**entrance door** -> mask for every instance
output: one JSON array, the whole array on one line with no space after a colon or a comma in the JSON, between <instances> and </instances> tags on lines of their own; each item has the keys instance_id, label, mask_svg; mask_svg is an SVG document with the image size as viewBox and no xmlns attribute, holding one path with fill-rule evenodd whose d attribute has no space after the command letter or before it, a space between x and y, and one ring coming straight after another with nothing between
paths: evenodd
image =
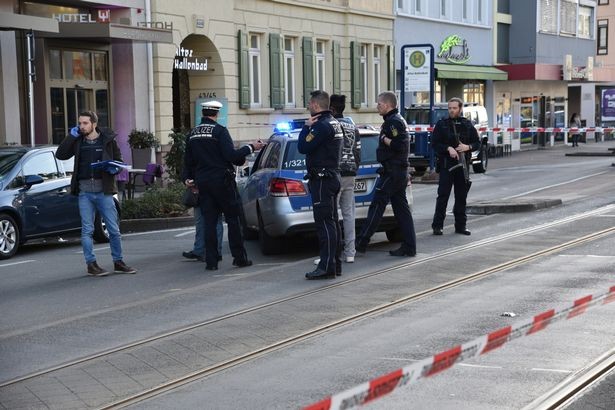
<instances>
[{"instance_id":1,"label":"entrance door","mask_svg":"<svg viewBox=\"0 0 615 410\"><path fill-rule=\"evenodd\" d=\"M89 89L74 88L66 89L66 103L67 111L66 115L67 123L69 129L78 124L78 119L79 113L90 109L95 106L92 103L93 90Z\"/></svg>"}]
</instances>

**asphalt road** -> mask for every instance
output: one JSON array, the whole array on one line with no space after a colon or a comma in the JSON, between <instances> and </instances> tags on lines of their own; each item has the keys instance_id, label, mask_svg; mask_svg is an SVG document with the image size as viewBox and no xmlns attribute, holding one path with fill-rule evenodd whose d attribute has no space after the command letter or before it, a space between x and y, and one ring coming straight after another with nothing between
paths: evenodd
<instances>
[{"instance_id":1,"label":"asphalt road","mask_svg":"<svg viewBox=\"0 0 615 410\"><path fill-rule=\"evenodd\" d=\"M309 289L317 289L325 283L304 281L303 274L311 269L317 250L313 240L296 241L286 254L274 257L261 256L255 242L248 242L248 252L256 265L243 269L232 268L226 242L220 271L206 272L202 263L184 260L180 251L191 249L193 230L187 229L124 235L125 261L140 270L138 274L93 278L87 276L77 238L26 245L14 259L0 262L0 311L0 382L204 320ZM487 332L514 319L500 317L501 312L512 310L527 316L611 286L615 254L610 236L492 277L327 334L142 403L141 408L198 407L205 396L211 408L252 407L296 407L344 389ZM409 402L424 408L514 408L526 404L613 345L615 329L612 306L605 306L534 336L514 342L479 361L458 366L441 375L408 388L373 404L380 408L406 408ZM562 156L571 147L558 147L546 150L516 153L512 157L492 159L488 174L474 176L469 201L508 198L561 198L563 206L529 213L471 216L468 226L474 234L467 238L452 234L452 227L447 225L443 238L430 235L436 185L413 186L413 212L418 235L418 259L452 247L581 214L613 204L615 168L610 158L570 158ZM465 262L453 259L441 263L430 276L417 269L408 272L407 290L430 286L440 272L455 270L467 272L509 256L533 251L542 244L528 239L491 252L472 252ZM604 213L547 228L545 239L587 233L615 225L615 210L605 209ZM344 266L345 277L401 262L385 253L396 246L385 242L384 234L378 234L365 259ZM110 266L109 247L99 246L96 251L100 265ZM581 145L581 150L605 150L615 143ZM376 281L371 282L374 294L385 292ZM310 316L295 319L309 322ZM321 315L315 305L314 317Z\"/></svg>"}]
</instances>

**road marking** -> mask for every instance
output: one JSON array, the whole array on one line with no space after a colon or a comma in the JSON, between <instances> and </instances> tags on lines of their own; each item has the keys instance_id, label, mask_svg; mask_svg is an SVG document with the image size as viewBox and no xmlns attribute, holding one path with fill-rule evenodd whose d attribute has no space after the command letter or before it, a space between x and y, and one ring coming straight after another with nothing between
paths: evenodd
<instances>
[{"instance_id":1,"label":"road marking","mask_svg":"<svg viewBox=\"0 0 615 410\"><path fill-rule=\"evenodd\" d=\"M532 368L531 371L553 372L560 373L573 373L573 371L569 370L555 369L537 368Z\"/></svg>"},{"instance_id":2,"label":"road marking","mask_svg":"<svg viewBox=\"0 0 615 410\"><path fill-rule=\"evenodd\" d=\"M243 276L249 274L247 273L238 273L236 274L225 274L213 275L213 277L222 277L239 276Z\"/></svg>"},{"instance_id":3,"label":"road marking","mask_svg":"<svg viewBox=\"0 0 615 410\"><path fill-rule=\"evenodd\" d=\"M152 234L163 233L177 232L180 231L190 230L194 231L195 227L183 227L185 228L181 228L167 229L150 231L142 232L137 232L125 234L122 234L122 237L140 236Z\"/></svg>"},{"instance_id":4,"label":"road marking","mask_svg":"<svg viewBox=\"0 0 615 410\"><path fill-rule=\"evenodd\" d=\"M0 267L14 266L15 265L27 263L34 262L37 260L24 260L26 261L22 261L16 262L8 263L0 265Z\"/></svg>"},{"instance_id":5,"label":"road marking","mask_svg":"<svg viewBox=\"0 0 615 410\"><path fill-rule=\"evenodd\" d=\"M260 263L254 265L256 266L271 266L282 265L287 263L289 262L280 262L276 263Z\"/></svg>"},{"instance_id":6,"label":"road marking","mask_svg":"<svg viewBox=\"0 0 615 410\"><path fill-rule=\"evenodd\" d=\"M596 255L576 254L566 254L564 255L559 255L559 257L572 257L576 258L583 257L604 258L614 259L613 258L613 256L605 255Z\"/></svg>"},{"instance_id":7,"label":"road marking","mask_svg":"<svg viewBox=\"0 0 615 410\"><path fill-rule=\"evenodd\" d=\"M93 253L95 251L97 251L103 250L110 249L110 246L106 246L104 247L96 248L92 249ZM78 254L83 254L83 251L82 250L80 251L74 252Z\"/></svg>"},{"instance_id":8,"label":"road marking","mask_svg":"<svg viewBox=\"0 0 615 410\"><path fill-rule=\"evenodd\" d=\"M597 173L585 176L574 179L559 183L547 186L542 187L511 196L502 198L504 200L511 199L526 195L540 191L555 187L590 178L607 173L607 171Z\"/></svg>"},{"instance_id":9,"label":"road marking","mask_svg":"<svg viewBox=\"0 0 615 410\"><path fill-rule=\"evenodd\" d=\"M184 236L192 234L195 232L195 229L190 229L192 230L175 235L174 237L178 238Z\"/></svg>"},{"instance_id":10,"label":"road marking","mask_svg":"<svg viewBox=\"0 0 615 410\"><path fill-rule=\"evenodd\" d=\"M388 357L380 357L376 359L378 360L382 360L397 361L404 361L415 362L416 360L408 358L404 358Z\"/></svg>"},{"instance_id":11,"label":"road marking","mask_svg":"<svg viewBox=\"0 0 615 410\"><path fill-rule=\"evenodd\" d=\"M461 363L457 365L459 366L477 368L496 369L501 369L504 367L500 366L493 366L481 365L477 365Z\"/></svg>"}]
</instances>

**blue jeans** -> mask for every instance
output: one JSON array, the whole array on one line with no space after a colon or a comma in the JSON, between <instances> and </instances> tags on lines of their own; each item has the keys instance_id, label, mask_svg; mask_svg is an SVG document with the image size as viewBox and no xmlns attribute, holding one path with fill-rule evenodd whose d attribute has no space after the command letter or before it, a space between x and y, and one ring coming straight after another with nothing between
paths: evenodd
<instances>
[{"instance_id":1,"label":"blue jeans","mask_svg":"<svg viewBox=\"0 0 615 410\"><path fill-rule=\"evenodd\" d=\"M93 239L95 215L97 210L104 221L109 234L111 253L114 262L122 260L122 249L117 210L112 195L106 195L103 193L80 192L78 198L79 207L82 227L81 234L81 242L86 263L91 263L96 261L96 257L93 252Z\"/></svg>"},{"instance_id":2,"label":"blue jeans","mask_svg":"<svg viewBox=\"0 0 615 410\"><path fill-rule=\"evenodd\" d=\"M205 233L205 226L201 211L199 207L195 207L194 212L195 228L196 228L194 245L192 252L197 255L204 257ZM218 254L222 256L222 251L223 233L224 231L222 221L222 215L220 215L217 222L216 228L217 242L217 246Z\"/></svg>"}]
</instances>

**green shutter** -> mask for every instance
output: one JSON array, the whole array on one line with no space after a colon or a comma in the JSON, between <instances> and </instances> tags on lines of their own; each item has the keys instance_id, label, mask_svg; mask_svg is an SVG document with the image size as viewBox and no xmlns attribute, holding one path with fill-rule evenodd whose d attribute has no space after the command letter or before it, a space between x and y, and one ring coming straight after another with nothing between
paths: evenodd
<instances>
[{"instance_id":1,"label":"green shutter","mask_svg":"<svg viewBox=\"0 0 615 410\"><path fill-rule=\"evenodd\" d=\"M361 89L360 60L360 44L355 41L351 41L351 46L351 104L353 108L360 108L361 104Z\"/></svg>"},{"instance_id":2,"label":"green shutter","mask_svg":"<svg viewBox=\"0 0 615 410\"><path fill-rule=\"evenodd\" d=\"M341 63L340 42L335 40L333 42L332 54L333 66L333 94L341 94Z\"/></svg>"},{"instance_id":3,"label":"green shutter","mask_svg":"<svg viewBox=\"0 0 615 410\"><path fill-rule=\"evenodd\" d=\"M304 37L302 42L303 62L303 81L304 85L303 89L304 95L304 104L306 107L311 96L311 92L315 90L314 63L314 54L312 38L310 37Z\"/></svg>"},{"instance_id":4,"label":"green shutter","mask_svg":"<svg viewBox=\"0 0 615 410\"><path fill-rule=\"evenodd\" d=\"M249 108L250 104L249 66L248 61L248 35L240 30L238 32L238 62L239 68L238 72L239 76L239 104L240 108Z\"/></svg>"},{"instance_id":5,"label":"green shutter","mask_svg":"<svg viewBox=\"0 0 615 410\"><path fill-rule=\"evenodd\" d=\"M274 33L270 33L269 39L270 55L270 89L271 107L279 109L284 107L284 95L283 70L282 42L281 35Z\"/></svg>"},{"instance_id":6,"label":"green shutter","mask_svg":"<svg viewBox=\"0 0 615 410\"><path fill-rule=\"evenodd\" d=\"M388 68L388 90L395 92L395 85L396 75L394 55L395 51L394 46L387 46Z\"/></svg>"}]
</instances>

